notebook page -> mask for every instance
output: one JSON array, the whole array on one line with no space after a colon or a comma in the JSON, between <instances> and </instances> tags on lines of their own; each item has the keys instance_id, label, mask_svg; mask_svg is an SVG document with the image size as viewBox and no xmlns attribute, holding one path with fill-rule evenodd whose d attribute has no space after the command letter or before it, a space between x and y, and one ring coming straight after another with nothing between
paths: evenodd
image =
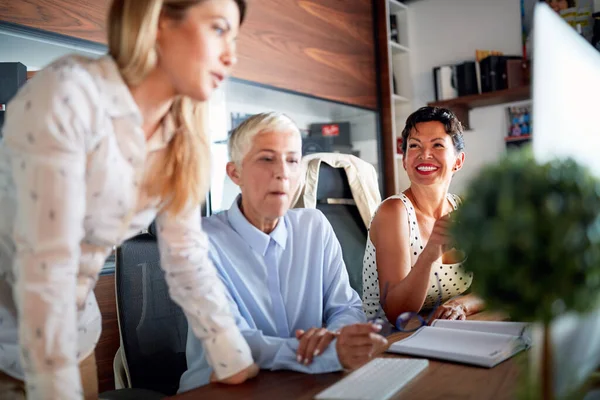
<instances>
[{"instance_id":1,"label":"notebook page","mask_svg":"<svg viewBox=\"0 0 600 400\"><path fill-rule=\"evenodd\" d=\"M434 321L431 325L436 327L452 329L485 332L519 336L523 333L528 326L528 323L503 321L473 321L441 320L439 319Z\"/></svg>"},{"instance_id":2,"label":"notebook page","mask_svg":"<svg viewBox=\"0 0 600 400\"><path fill-rule=\"evenodd\" d=\"M449 329L427 326L420 329L408 338L392 344L388 350L389 352L400 353L466 363L487 367L491 367L508 358L526 347L524 343L514 336L501 334Z\"/></svg>"}]
</instances>

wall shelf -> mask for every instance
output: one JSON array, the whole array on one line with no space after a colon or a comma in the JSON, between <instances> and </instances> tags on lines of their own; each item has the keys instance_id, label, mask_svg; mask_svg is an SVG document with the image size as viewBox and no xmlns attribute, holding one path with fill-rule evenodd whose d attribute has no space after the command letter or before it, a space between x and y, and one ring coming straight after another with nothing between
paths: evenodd
<instances>
[{"instance_id":1,"label":"wall shelf","mask_svg":"<svg viewBox=\"0 0 600 400\"><path fill-rule=\"evenodd\" d=\"M530 140L532 139L532 135L521 135L519 136L512 136L506 137L504 138L505 142L509 143L514 142L518 142Z\"/></svg>"},{"instance_id":2,"label":"wall shelf","mask_svg":"<svg viewBox=\"0 0 600 400\"><path fill-rule=\"evenodd\" d=\"M514 88L474 95L460 97L448 100L432 102L428 103L429 106L443 107L452 110L467 129L471 129L469 118L469 111L474 108L526 100L531 97L531 90L530 86L524 86L522 87Z\"/></svg>"},{"instance_id":3,"label":"wall shelf","mask_svg":"<svg viewBox=\"0 0 600 400\"><path fill-rule=\"evenodd\" d=\"M395 94L393 94L392 97L395 103L407 103L411 100L403 96Z\"/></svg>"},{"instance_id":4,"label":"wall shelf","mask_svg":"<svg viewBox=\"0 0 600 400\"><path fill-rule=\"evenodd\" d=\"M409 48L400 44L390 40L389 43L391 47L392 53L395 54L403 53L407 53L409 52Z\"/></svg>"}]
</instances>

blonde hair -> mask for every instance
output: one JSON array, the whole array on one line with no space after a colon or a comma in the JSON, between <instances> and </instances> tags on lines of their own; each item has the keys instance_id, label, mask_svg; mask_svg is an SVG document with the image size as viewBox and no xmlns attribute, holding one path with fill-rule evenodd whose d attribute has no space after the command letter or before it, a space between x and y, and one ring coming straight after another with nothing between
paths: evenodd
<instances>
[{"instance_id":1,"label":"blonde hair","mask_svg":"<svg viewBox=\"0 0 600 400\"><path fill-rule=\"evenodd\" d=\"M187 206L199 204L204 200L209 186L210 154L207 136L206 116L207 104L180 95L173 103L170 112L174 120L176 133L168 144L165 155L155 168L151 184L146 185L149 195L161 197L163 206L161 210L176 214L184 210ZM177 20L184 19L187 9L205 0L113 0L108 17L108 43L109 53L115 61L124 80L130 86L137 86L157 64L157 54L155 49L159 18L162 12L168 17ZM241 24L245 14L246 5L245 0L234 0L239 7Z\"/></svg>"},{"instance_id":2,"label":"blonde hair","mask_svg":"<svg viewBox=\"0 0 600 400\"><path fill-rule=\"evenodd\" d=\"M229 138L228 143L228 151L229 159L237 165L241 166L242 161L251 147L252 141L255 136L261 133L269 131L276 132L292 132L297 133L300 138L301 135L300 130L294 121L285 114L277 112L267 112L265 113L255 114L247 119L234 129Z\"/></svg>"}]
</instances>

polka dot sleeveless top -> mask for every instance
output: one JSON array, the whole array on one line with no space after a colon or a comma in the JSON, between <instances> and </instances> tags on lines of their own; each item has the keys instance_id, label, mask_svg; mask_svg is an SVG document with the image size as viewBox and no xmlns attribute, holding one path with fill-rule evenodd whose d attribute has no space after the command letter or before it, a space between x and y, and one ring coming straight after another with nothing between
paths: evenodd
<instances>
[{"instance_id":1,"label":"polka dot sleeveless top","mask_svg":"<svg viewBox=\"0 0 600 400\"><path fill-rule=\"evenodd\" d=\"M463 293L469 288L472 281L472 274L465 271L461 264L450 264L434 263L429 280L429 286L423 309L430 309L434 307L439 297L439 289L435 273L439 278L442 295L441 303ZM375 248L368 235L363 264L363 308L367 318L375 317L380 306L379 284L375 252ZM410 243L411 255L411 266L414 266L424 247L421 237L414 208L408 197L402 193L390 197L384 201L391 199L401 199L408 212L408 221L411 233ZM448 200L455 210L460 202L460 197L448 193Z\"/></svg>"}]
</instances>

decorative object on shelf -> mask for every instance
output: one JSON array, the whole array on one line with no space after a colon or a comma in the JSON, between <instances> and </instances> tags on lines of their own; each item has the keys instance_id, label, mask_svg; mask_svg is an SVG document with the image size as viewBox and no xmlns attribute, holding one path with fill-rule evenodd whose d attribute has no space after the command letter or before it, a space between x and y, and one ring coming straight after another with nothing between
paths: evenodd
<instances>
[{"instance_id":1,"label":"decorative object on shelf","mask_svg":"<svg viewBox=\"0 0 600 400\"><path fill-rule=\"evenodd\" d=\"M493 50L486 50L476 49L475 51L476 61L479 62L485 58L489 56L502 56L504 52Z\"/></svg>"},{"instance_id":2,"label":"decorative object on shelf","mask_svg":"<svg viewBox=\"0 0 600 400\"><path fill-rule=\"evenodd\" d=\"M556 160L542 164L536 162L530 151L514 151L496 164L486 167L470 184L462 206L452 214L451 235L455 242L469 257L464 267L474 273L473 291L484 298L489 308L506 312L512 320L540 322L543 327L543 347L540 377L534 373L526 376L540 379L529 383L527 398L552 399L554 394L553 381L553 370L550 323L567 312L585 313L598 306L600 299L600 220L597 213L600 208L600 183L588 170L572 160Z\"/></svg>"},{"instance_id":3,"label":"decorative object on shelf","mask_svg":"<svg viewBox=\"0 0 600 400\"><path fill-rule=\"evenodd\" d=\"M398 27L397 16L394 14L390 14L390 38L393 42L400 43L399 38L399 32Z\"/></svg>"},{"instance_id":4,"label":"decorative object on shelf","mask_svg":"<svg viewBox=\"0 0 600 400\"><path fill-rule=\"evenodd\" d=\"M508 129L507 136L514 138L524 136L530 136L532 132L531 117L531 105L524 105L522 106L518 106L508 107L507 110L509 124Z\"/></svg>"},{"instance_id":5,"label":"decorative object on shelf","mask_svg":"<svg viewBox=\"0 0 600 400\"><path fill-rule=\"evenodd\" d=\"M309 127L309 135L305 143L314 142L313 145L318 145L323 149L322 152L330 151L340 153L357 155L361 154L354 150L351 137L351 126L349 122L329 122L325 123L312 123ZM306 151L316 152L309 149ZM307 146L303 145L303 149Z\"/></svg>"},{"instance_id":6,"label":"decorative object on shelf","mask_svg":"<svg viewBox=\"0 0 600 400\"><path fill-rule=\"evenodd\" d=\"M333 146L340 146L351 147L352 145L350 129L350 122L327 122L325 123L312 123L309 127L310 136L316 136L333 137Z\"/></svg>"}]
</instances>

